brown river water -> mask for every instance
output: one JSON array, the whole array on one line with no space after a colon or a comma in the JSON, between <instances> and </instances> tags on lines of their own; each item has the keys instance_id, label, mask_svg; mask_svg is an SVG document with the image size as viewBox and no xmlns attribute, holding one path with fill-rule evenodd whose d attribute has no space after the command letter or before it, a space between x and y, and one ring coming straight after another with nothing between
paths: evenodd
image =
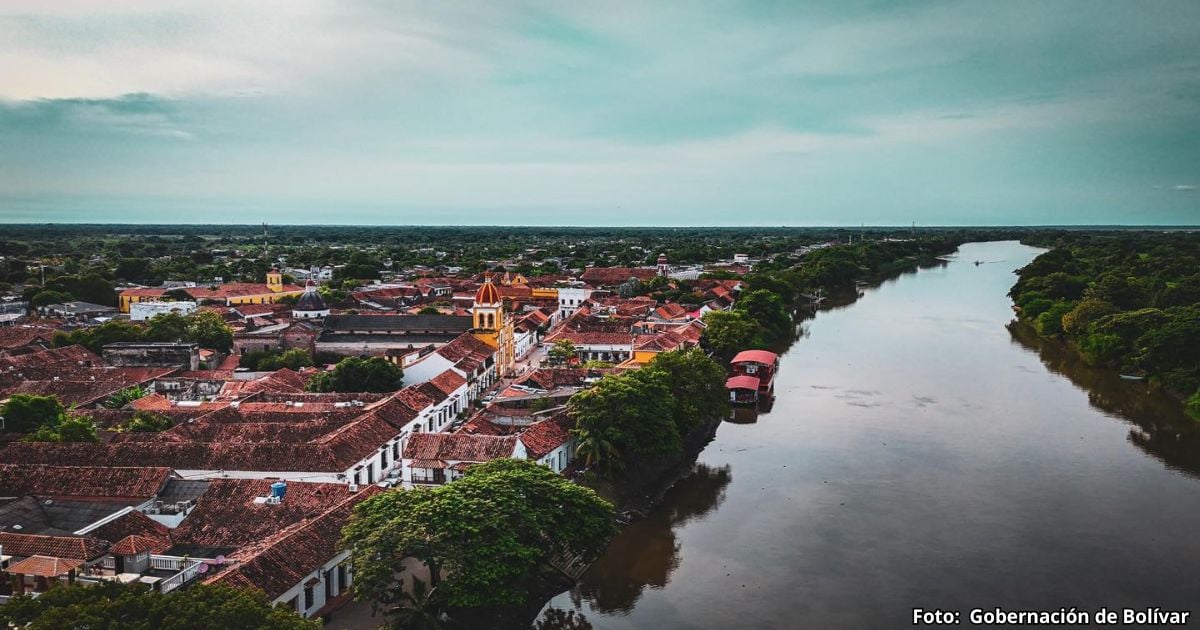
<instances>
[{"instance_id":1,"label":"brown river water","mask_svg":"<svg viewBox=\"0 0 1200 630\"><path fill-rule=\"evenodd\" d=\"M913 607L959 611L966 627L970 609L1042 610L1157 607L1190 610L1200 602L1200 427L1183 415L1177 402L1110 372L1090 369L1065 349L1006 326L1014 318L1006 293L1015 280L1014 271L1043 251L1011 242L965 244L948 264L907 274L866 290L854 304L821 312L803 324L804 335L783 357L772 410L723 423L688 477L680 481L650 515L624 529L575 589L553 598L546 606L577 611L597 630L639 628L658 630L725 628L911 628Z\"/></svg>"}]
</instances>

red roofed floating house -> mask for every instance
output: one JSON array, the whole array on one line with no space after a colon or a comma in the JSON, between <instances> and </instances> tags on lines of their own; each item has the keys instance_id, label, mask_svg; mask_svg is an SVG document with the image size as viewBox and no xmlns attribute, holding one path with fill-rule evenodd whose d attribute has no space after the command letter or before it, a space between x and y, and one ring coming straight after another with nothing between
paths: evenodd
<instances>
[{"instance_id":1,"label":"red roofed floating house","mask_svg":"<svg viewBox=\"0 0 1200 630\"><path fill-rule=\"evenodd\" d=\"M726 382L733 403L750 403L757 402L759 398L773 398L774 377L778 369L778 354L764 350L745 350L737 354L731 362L732 377ZM752 389L757 393L751 399L746 392Z\"/></svg>"}]
</instances>

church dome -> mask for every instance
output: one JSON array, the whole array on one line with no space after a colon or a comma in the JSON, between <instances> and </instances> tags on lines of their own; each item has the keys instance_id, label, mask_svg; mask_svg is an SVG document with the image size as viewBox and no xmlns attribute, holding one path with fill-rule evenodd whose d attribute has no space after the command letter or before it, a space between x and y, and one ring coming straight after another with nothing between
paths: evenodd
<instances>
[{"instance_id":1,"label":"church dome","mask_svg":"<svg viewBox=\"0 0 1200 630\"><path fill-rule=\"evenodd\" d=\"M323 299L317 291L315 283L310 279L306 284L305 292L298 299L293 309L293 313L316 313L327 314L329 309Z\"/></svg>"},{"instance_id":2,"label":"church dome","mask_svg":"<svg viewBox=\"0 0 1200 630\"><path fill-rule=\"evenodd\" d=\"M497 289L492 282L490 277L487 277L483 285L478 290L475 297L475 304L495 304L501 301L499 293Z\"/></svg>"}]
</instances>

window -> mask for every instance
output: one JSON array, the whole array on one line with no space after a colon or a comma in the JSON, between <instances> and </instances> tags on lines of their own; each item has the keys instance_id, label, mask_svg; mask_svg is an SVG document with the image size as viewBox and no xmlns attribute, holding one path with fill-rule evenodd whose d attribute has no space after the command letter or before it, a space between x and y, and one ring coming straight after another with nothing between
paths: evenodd
<instances>
[{"instance_id":1,"label":"window","mask_svg":"<svg viewBox=\"0 0 1200 630\"><path fill-rule=\"evenodd\" d=\"M324 572L325 592L326 600L331 599L335 596L334 571L333 569L329 569Z\"/></svg>"},{"instance_id":2,"label":"window","mask_svg":"<svg viewBox=\"0 0 1200 630\"><path fill-rule=\"evenodd\" d=\"M315 597L314 590L312 586L305 586L304 591L304 606L303 610L306 611L311 608L314 604Z\"/></svg>"},{"instance_id":3,"label":"window","mask_svg":"<svg viewBox=\"0 0 1200 630\"><path fill-rule=\"evenodd\" d=\"M386 448L380 452L380 466L381 470L386 469L388 463L387 456L387 452Z\"/></svg>"}]
</instances>

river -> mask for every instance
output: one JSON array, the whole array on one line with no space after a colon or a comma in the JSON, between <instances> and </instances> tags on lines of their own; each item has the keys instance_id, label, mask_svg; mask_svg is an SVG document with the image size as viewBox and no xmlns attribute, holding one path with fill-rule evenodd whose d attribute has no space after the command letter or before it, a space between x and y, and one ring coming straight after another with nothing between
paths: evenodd
<instances>
[{"instance_id":1,"label":"river","mask_svg":"<svg viewBox=\"0 0 1200 630\"><path fill-rule=\"evenodd\" d=\"M749 422L724 422L687 476L648 517L624 529L576 588L551 600L547 607L578 611L597 630L636 628L659 630L726 628L911 628L913 607L962 611L978 608L1042 609L1158 606L1186 609L1195 603L1200 562L1200 433L1176 403L1108 372L1089 369L1062 348L1005 327L1013 318L1006 292L1016 279L1012 272L1043 251L1014 242L964 244L948 264L900 276L868 290L851 305L821 312L804 323L805 334L782 358L774 408Z\"/></svg>"}]
</instances>

